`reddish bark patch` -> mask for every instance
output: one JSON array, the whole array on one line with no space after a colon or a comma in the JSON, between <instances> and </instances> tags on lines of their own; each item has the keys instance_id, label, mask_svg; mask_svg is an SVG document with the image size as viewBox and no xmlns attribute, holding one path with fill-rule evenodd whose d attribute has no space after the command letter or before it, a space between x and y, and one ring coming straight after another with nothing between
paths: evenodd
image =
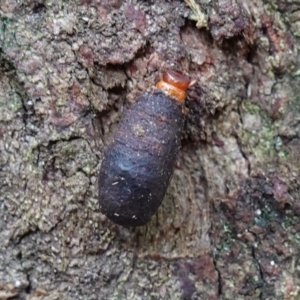
<instances>
[{"instance_id":1,"label":"reddish bark patch","mask_svg":"<svg viewBox=\"0 0 300 300\"><path fill-rule=\"evenodd\" d=\"M141 33L145 30L146 22L146 18L144 12L140 10L134 8L134 6L130 4L128 4L125 9L125 15L129 20L130 21L134 23L136 29L140 31Z\"/></svg>"}]
</instances>

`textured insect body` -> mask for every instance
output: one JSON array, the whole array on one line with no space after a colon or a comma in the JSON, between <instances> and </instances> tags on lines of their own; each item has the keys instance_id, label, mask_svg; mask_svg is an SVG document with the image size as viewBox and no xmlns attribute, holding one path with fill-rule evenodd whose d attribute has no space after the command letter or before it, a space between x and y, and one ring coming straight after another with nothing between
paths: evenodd
<instances>
[{"instance_id":1,"label":"textured insect body","mask_svg":"<svg viewBox=\"0 0 300 300\"><path fill-rule=\"evenodd\" d=\"M138 98L136 102L124 113L112 141L108 147L101 165L99 176L99 199L101 211L110 219L118 224L128 226L138 226L146 224L157 210L165 196L174 168L178 151L180 147L181 137L184 121L182 105L182 94L189 85L190 81L187 77L179 73L170 71L162 75L162 81L157 84L158 89L151 93L146 93ZM173 85L176 80L180 83L185 82L184 87ZM180 94L180 99L175 95Z\"/></svg>"}]
</instances>

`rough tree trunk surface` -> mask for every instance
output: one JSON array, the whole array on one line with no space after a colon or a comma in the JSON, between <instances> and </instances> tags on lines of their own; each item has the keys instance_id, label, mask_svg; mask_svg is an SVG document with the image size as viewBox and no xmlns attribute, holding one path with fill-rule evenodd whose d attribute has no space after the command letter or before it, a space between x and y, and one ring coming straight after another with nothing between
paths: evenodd
<instances>
[{"instance_id":1,"label":"rough tree trunk surface","mask_svg":"<svg viewBox=\"0 0 300 300\"><path fill-rule=\"evenodd\" d=\"M0 0L0 256L0 299L290 299L300 299L300 161L300 66L298 53L300 32L300 2L285 0L185 0L126 1L70 0ZM163 204L147 226L133 229L115 225L99 212L97 197L97 175L105 147L125 108L157 81L162 66L173 67L191 75L197 82L188 92L186 103L188 109L184 139L171 184Z\"/></svg>"}]
</instances>

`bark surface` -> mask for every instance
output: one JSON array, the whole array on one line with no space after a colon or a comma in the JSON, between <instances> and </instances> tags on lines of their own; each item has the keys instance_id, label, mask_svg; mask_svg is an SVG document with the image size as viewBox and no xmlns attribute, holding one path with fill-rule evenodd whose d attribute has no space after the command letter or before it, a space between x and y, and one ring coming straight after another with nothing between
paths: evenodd
<instances>
[{"instance_id":1,"label":"bark surface","mask_svg":"<svg viewBox=\"0 0 300 300\"><path fill-rule=\"evenodd\" d=\"M188 0L156 1L38 0L0 0L0 299L186 299L300 299L300 156L300 63L298 51L300 46L300 5L298 1L280 0ZM97 194L97 175L104 151L126 106L156 83L162 66L173 67L189 74L197 82L187 93L186 106L188 110L183 142L175 172L163 203L158 212L146 226L130 229L115 225L99 212Z\"/></svg>"}]
</instances>

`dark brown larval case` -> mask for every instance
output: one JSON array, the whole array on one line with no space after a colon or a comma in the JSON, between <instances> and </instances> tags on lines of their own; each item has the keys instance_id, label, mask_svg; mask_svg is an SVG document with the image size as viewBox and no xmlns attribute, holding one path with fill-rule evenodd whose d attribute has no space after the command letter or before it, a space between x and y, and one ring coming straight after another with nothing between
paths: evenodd
<instances>
[{"instance_id":1,"label":"dark brown larval case","mask_svg":"<svg viewBox=\"0 0 300 300\"><path fill-rule=\"evenodd\" d=\"M136 102L124 113L112 142L108 147L104 157L99 175L99 199L101 211L110 219L118 224L126 226L138 226L143 225L149 221L152 215L156 212L164 197L173 172L180 144L184 118L182 110L182 104L166 95L160 91L152 93L147 93L138 98Z\"/></svg>"}]
</instances>

